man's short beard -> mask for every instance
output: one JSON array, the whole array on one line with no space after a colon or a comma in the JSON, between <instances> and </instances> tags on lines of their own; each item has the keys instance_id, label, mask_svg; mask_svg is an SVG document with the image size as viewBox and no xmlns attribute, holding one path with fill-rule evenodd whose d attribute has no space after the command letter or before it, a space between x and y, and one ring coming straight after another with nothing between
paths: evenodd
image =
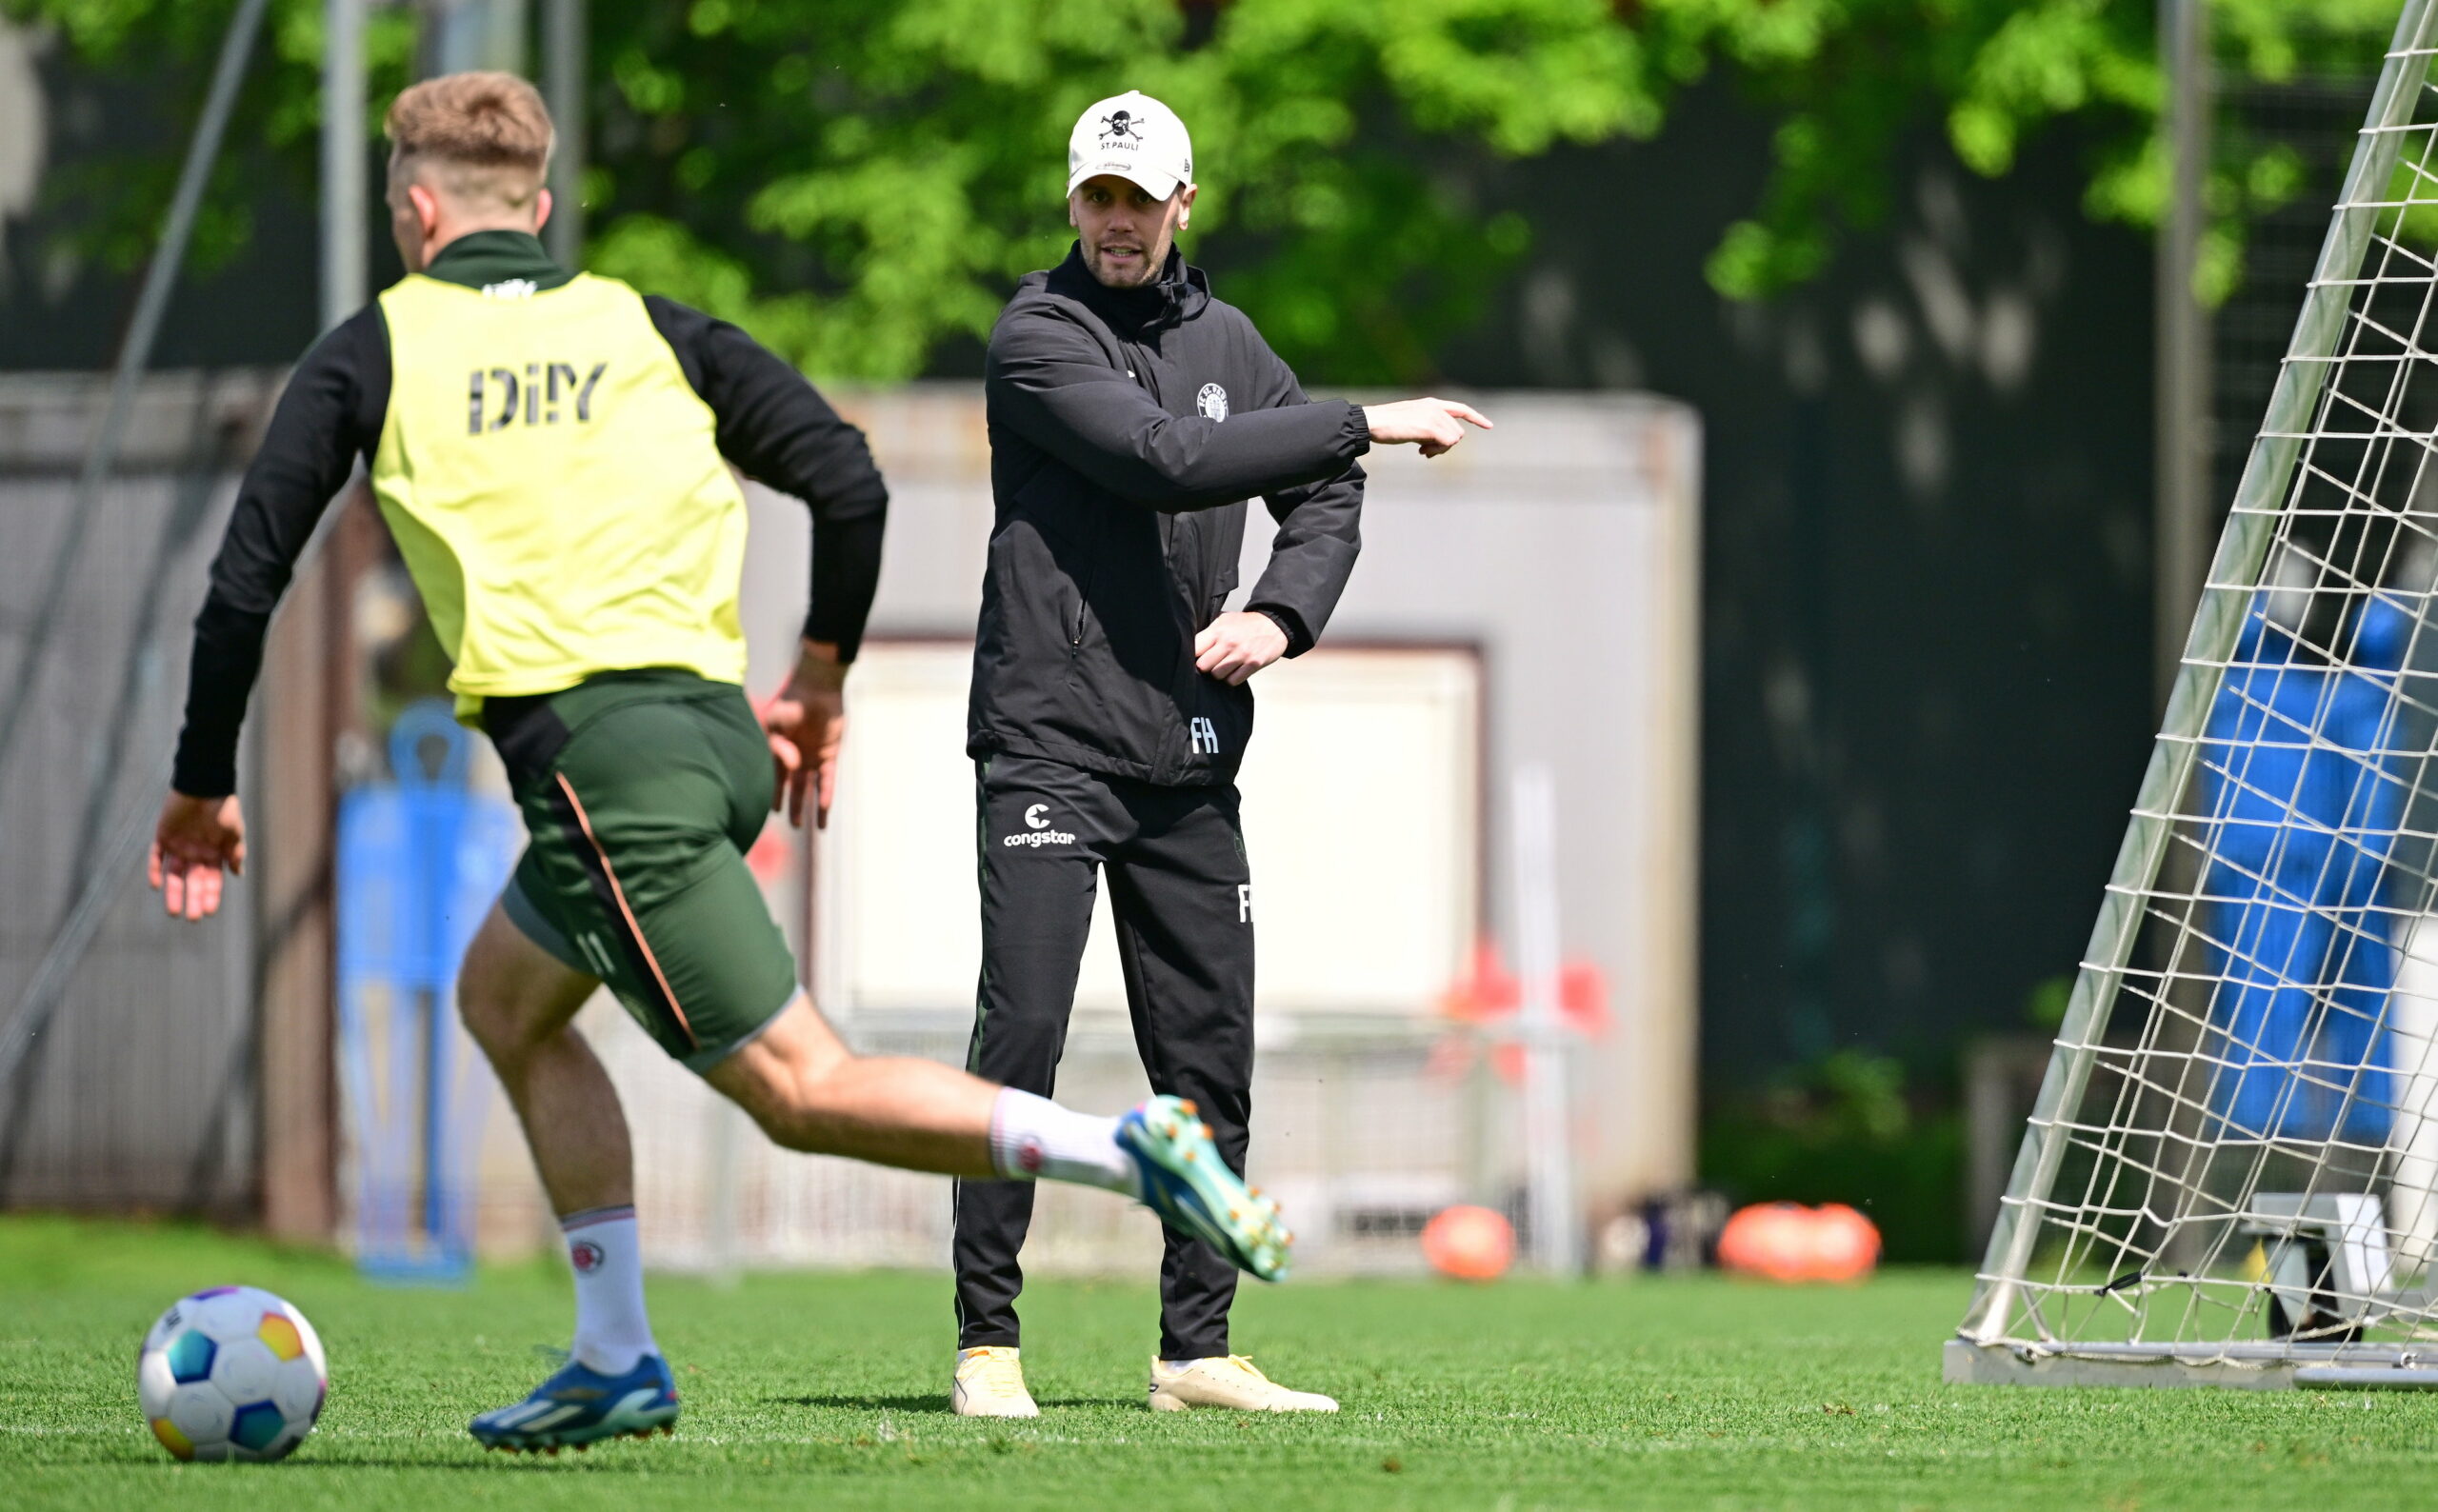
<instances>
[{"instance_id":1,"label":"man's short beard","mask_svg":"<svg viewBox=\"0 0 2438 1512\"><path fill-rule=\"evenodd\" d=\"M1142 288L1157 282L1168 261L1166 249L1150 247L1144 249L1145 258L1140 276L1125 284L1111 284L1108 276L1104 253L1095 249L1087 255L1088 267L1097 280L1106 287L1124 288Z\"/></svg>"}]
</instances>

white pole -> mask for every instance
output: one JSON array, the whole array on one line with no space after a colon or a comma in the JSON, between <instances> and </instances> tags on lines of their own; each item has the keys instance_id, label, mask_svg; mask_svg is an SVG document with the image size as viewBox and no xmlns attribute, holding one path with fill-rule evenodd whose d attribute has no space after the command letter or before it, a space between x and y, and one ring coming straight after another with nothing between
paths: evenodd
<instances>
[{"instance_id":1,"label":"white pole","mask_svg":"<svg viewBox=\"0 0 2438 1512\"><path fill-rule=\"evenodd\" d=\"M425 0L427 37L423 50L430 72L435 75L478 70L493 70L520 73L526 72L528 10L525 0Z\"/></svg>"},{"instance_id":2,"label":"white pole","mask_svg":"<svg viewBox=\"0 0 2438 1512\"><path fill-rule=\"evenodd\" d=\"M580 266L584 232L581 181L586 163L587 0L548 0L544 19L544 90L556 129L556 142L549 178L554 205L544 233L552 258L570 270Z\"/></svg>"},{"instance_id":3,"label":"white pole","mask_svg":"<svg viewBox=\"0 0 2438 1512\"><path fill-rule=\"evenodd\" d=\"M482 43L486 68L528 75L530 19L527 0L486 0L486 34Z\"/></svg>"},{"instance_id":4,"label":"white pole","mask_svg":"<svg viewBox=\"0 0 2438 1512\"><path fill-rule=\"evenodd\" d=\"M1518 965L1523 994L1520 1022L1524 1052L1523 1113L1527 1163L1530 1254L1536 1268L1549 1275L1571 1276L1579 1273L1582 1248L1573 1176L1565 1031L1559 1009L1560 936L1554 786L1550 768L1538 762L1521 765L1513 779L1512 814Z\"/></svg>"},{"instance_id":5,"label":"white pole","mask_svg":"<svg viewBox=\"0 0 2438 1512\"><path fill-rule=\"evenodd\" d=\"M2169 198L2156 238L2155 304L2156 473L2154 576L2154 640L2158 692L2162 705L2172 686L2208 566L2210 492L2208 319L2193 286L2206 222L2205 195L2209 147L2208 8L2203 0L2159 0L2158 47L2168 90L2164 125L2170 161Z\"/></svg>"},{"instance_id":6,"label":"white pole","mask_svg":"<svg viewBox=\"0 0 2438 1512\"><path fill-rule=\"evenodd\" d=\"M2438 1256L2438 914L2424 914L2401 921L2395 983L2387 1010L2388 1057L2393 1077L2389 1097L2395 1110L2389 1140L2392 1174L2388 1196L2389 1220L2402 1266L2426 1274Z\"/></svg>"},{"instance_id":7,"label":"white pole","mask_svg":"<svg viewBox=\"0 0 2438 1512\"><path fill-rule=\"evenodd\" d=\"M365 131L366 95L364 28L366 0L325 0L326 34L322 80L320 326L328 331L357 311L366 302L367 141Z\"/></svg>"}]
</instances>

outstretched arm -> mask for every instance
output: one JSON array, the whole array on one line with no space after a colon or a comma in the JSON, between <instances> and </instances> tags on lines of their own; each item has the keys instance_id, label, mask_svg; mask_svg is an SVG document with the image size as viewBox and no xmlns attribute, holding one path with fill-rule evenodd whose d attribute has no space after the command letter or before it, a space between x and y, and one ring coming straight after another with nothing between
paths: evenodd
<instances>
[{"instance_id":1,"label":"outstretched arm","mask_svg":"<svg viewBox=\"0 0 2438 1512\"><path fill-rule=\"evenodd\" d=\"M1282 657L1300 656L1317 641L1348 582L1360 546L1360 514L1367 476L1357 465L1332 479L1269 493L1265 500L1279 527L1269 564L1243 610L1221 615L1199 633L1195 645L1198 670L1235 686ZM1468 406L1432 397L1363 408L1361 411L1375 442L1418 444L1426 457L1439 456L1461 441L1466 424L1489 429L1491 423ZM1306 404L1301 388L1281 363L1289 404Z\"/></svg>"},{"instance_id":2,"label":"outstretched arm","mask_svg":"<svg viewBox=\"0 0 2438 1512\"><path fill-rule=\"evenodd\" d=\"M1433 397L1421 398L1366 407L1365 412L1372 440L1384 444L1415 444L1426 458L1434 458L1455 448L1463 440L1466 425L1485 429L1494 428L1491 421L1469 406Z\"/></svg>"},{"instance_id":3,"label":"outstretched arm","mask_svg":"<svg viewBox=\"0 0 2438 1512\"><path fill-rule=\"evenodd\" d=\"M323 337L293 372L245 478L210 574L210 588L196 620L185 716L169 796L158 824L149 871L170 912L193 920L217 910L224 871L240 871L244 857L243 820L234 795L238 739L270 618L321 516L350 476L355 458L376 446L389 395L388 340L377 307L369 307Z\"/></svg>"},{"instance_id":4,"label":"outstretched arm","mask_svg":"<svg viewBox=\"0 0 2438 1512\"><path fill-rule=\"evenodd\" d=\"M1249 409L1223 420L1169 415L1076 324L1048 310L1030 310L1005 319L991 338L986 371L986 392L991 420L1007 426L1119 497L1169 512L1207 508L1337 475L1371 444L1362 410L1344 401Z\"/></svg>"}]
</instances>

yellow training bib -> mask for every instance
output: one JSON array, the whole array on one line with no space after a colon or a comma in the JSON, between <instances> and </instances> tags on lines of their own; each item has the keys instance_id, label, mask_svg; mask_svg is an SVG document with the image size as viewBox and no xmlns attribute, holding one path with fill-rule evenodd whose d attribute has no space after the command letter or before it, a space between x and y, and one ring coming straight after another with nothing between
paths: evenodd
<instances>
[{"instance_id":1,"label":"yellow training bib","mask_svg":"<svg viewBox=\"0 0 2438 1512\"><path fill-rule=\"evenodd\" d=\"M449 656L460 718L471 719L485 697L558 692L597 672L652 666L685 667L714 681L742 683L747 659L737 607L748 516L740 488L716 449L714 414L694 391L635 290L615 280L581 274L553 291L509 284L489 292L411 274L380 295L391 356L391 394L370 477L377 499Z\"/></svg>"}]
</instances>

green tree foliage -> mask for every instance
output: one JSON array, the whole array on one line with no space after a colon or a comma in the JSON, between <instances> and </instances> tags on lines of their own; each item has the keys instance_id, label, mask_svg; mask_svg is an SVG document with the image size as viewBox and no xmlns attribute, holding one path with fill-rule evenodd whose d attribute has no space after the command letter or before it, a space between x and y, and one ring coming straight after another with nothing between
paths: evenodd
<instances>
[{"instance_id":1,"label":"green tree foliage","mask_svg":"<svg viewBox=\"0 0 2438 1512\"><path fill-rule=\"evenodd\" d=\"M2064 117L2081 118L2093 149L2085 208L2095 217L2154 226L2166 206L2168 174L2159 124L2165 87L2156 53L2157 0L1647 0L1643 24L1672 33L1671 48L1718 61L1774 115L1773 171L1753 214L1730 227L1708 265L1711 283L1731 297L1762 297L1813 275L1845 228L1873 223L1882 212L1899 136L1928 120L1942 120L1952 149L1970 169L1992 178L2009 171L2027 136ZM2218 69L2240 77L2280 82L2307 73L2363 74L2373 70L2396 22L2399 0L2209 0ZM2200 274L2204 294L2216 298L2233 287L2246 217L2284 202L2301 187L2292 153L2222 130L2207 193L2212 223Z\"/></svg>"},{"instance_id":2,"label":"green tree foliage","mask_svg":"<svg viewBox=\"0 0 2438 1512\"><path fill-rule=\"evenodd\" d=\"M189 258L204 269L222 265L248 242L252 229L246 174L274 161L308 193L315 168L320 61L324 36L321 6L313 0L282 0L271 8L230 135L198 215ZM86 65L154 90L170 79L189 79L192 89L168 108L181 125L199 112L206 76L235 9L235 0L186 3L176 0L0 0L0 18L48 29ZM158 150L85 160L50 176L46 192L73 227L74 249L122 270L139 266L151 253L187 147L182 134ZM407 80L414 38L412 19L406 11L375 11L368 27L367 52L370 81L382 105Z\"/></svg>"},{"instance_id":3,"label":"green tree foliage","mask_svg":"<svg viewBox=\"0 0 2438 1512\"><path fill-rule=\"evenodd\" d=\"M2094 147L2085 208L2095 216L2150 225L2165 200L2151 0L599 0L592 6L594 161L586 185L593 265L736 320L815 373L884 381L921 373L948 345L980 339L1015 277L1063 255L1063 148L1070 122L1094 98L1138 87L1169 100L1193 127L1198 151L1197 245L1219 240L1236 298L1303 370L1333 384L1426 378L1433 343L1468 320L1530 238L1526 218L1477 207L1481 170L1562 145L1654 135L1683 89L1720 74L1773 121L1771 170L1755 207L1729 229L1707 265L1712 285L1733 298L1764 298L1816 274L1845 233L1882 215L1896 153L1907 133L1941 127L1962 163L1987 176L2008 172L2027 136L2071 116ZM2374 68L2397 0L2211 0L2223 66L2265 79ZM79 55L99 66L153 73L208 57L235 0L0 0L0 13L54 26ZM274 0L271 68L256 72L239 132L310 173L321 0ZM2209 185L2214 224L2203 277L2212 292L2232 286L2244 217L2297 191L2291 155L2227 135ZM127 261L138 251L174 164L159 153L141 175L71 186L91 207L92 243ZM396 8L375 12L375 107L407 77L411 18ZM226 211L203 246L225 253L245 229Z\"/></svg>"},{"instance_id":4,"label":"green tree foliage","mask_svg":"<svg viewBox=\"0 0 2438 1512\"><path fill-rule=\"evenodd\" d=\"M593 266L733 318L816 374L889 381L919 373L944 343L983 337L1016 276L1064 255L1064 149L1071 122L1095 98L1139 87L1170 101L1193 127L1203 193L1194 234L1229 234L1243 252L1228 291L1255 309L1291 358L1336 382L1382 381L1425 370L1431 342L1466 320L1529 236L1522 216L1478 213L1434 161L1459 151L1515 157L1660 125L1641 44L1603 0L1247 0L1200 11L1163 0L597 0L591 10L594 132L587 192ZM209 58L235 0L0 0L0 13L51 25L93 65L154 76ZM255 74L233 141L265 143L310 173L321 0L273 0L273 66ZM173 162L107 207L114 250L138 249ZM375 103L405 82L410 15L385 10Z\"/></svg>"},{"instance_id":5,"label":"green tree foliage","mask_svg":"<svg viewBox=\"0 0 2438 1512\"><path fill-rule=\"evenodd\" d=\"M1171 0L610 0L596 19L610 108L595 190L609 217L592 262L744 323L815 371L881 379L915 374L943 341L984 337L1015 277L1063 256L1065 149L1069 128L1092 100L1138 87L1172 104L1193 129L1203 192L1193 214L1196 242L1225 234L1241 253L1228 293L1250 307L1290 359L1340 382L1383 381L1427 369L1431 341L1465 319L1529 234L1520 216L1479 216L1433 160L1463 150L1518 156L1658 126L1638 41L1601 0L1247 0L1220 9L1203 36Z\"/></svg>"}]
</instances>

